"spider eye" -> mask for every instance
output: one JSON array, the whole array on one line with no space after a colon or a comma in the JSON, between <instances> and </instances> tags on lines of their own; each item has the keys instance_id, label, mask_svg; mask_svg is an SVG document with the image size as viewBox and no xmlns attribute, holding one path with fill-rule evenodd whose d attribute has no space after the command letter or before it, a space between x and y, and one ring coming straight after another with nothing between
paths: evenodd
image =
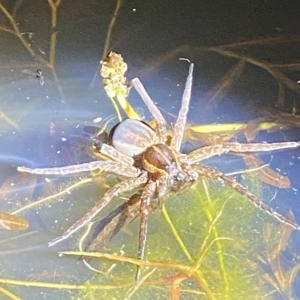
<instances>
[{"instance_id":1,"label":"spider eye","mask_svg":"<svg viewBox=\"0 0 300 300\"><path fill-rule=\"evenodd\" d=\"M155 132L149 125L142 121L133 119L127 119L114 126L110 132L108 139L108 143L118 150L120 152L128 156L133 157L138 155L142 153L149 147L157 142L157 137Z\"/></svg>"}]
</instances>

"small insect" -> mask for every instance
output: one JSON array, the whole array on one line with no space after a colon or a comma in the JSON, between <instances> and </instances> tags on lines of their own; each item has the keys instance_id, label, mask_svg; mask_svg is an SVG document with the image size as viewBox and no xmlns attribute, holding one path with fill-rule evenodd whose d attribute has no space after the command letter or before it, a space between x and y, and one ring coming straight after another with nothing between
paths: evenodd
<instances>
[{"instance_id":1,"label":"small insect","mask_svg":"<svg viewBox=\"0 0 300 300\"><path fill-rule=\"evenodd\" d=\"M45 82L44 81L44 76L42 71L40 70L42 69L37 69L36 73L35 74L32 70L28 69L23 69L21 72L25 74L27 74L35 77L39 79L39 82L41 86L43 86Z\"/></svg>"},{"instance_id":2,"label":"small insect","mask_svg":"<svg viewBox=\"0 0 300 300\"><path fill-rule=\"evenodd\" d=\"M36 73L36 77L39 78L40 82L40 85L43 86L44 84L44 77L43 72L39 69L37 69Z\"/></svg>"},{"instance_id":3,"label":"small insect","mask_svg":"<svg viewBox=\"0 0 300 300\"><path fill-rule=\"evenodd\" d=\"M138 78L132 80L131 84L137 91L145 103L154 118L156 126L153 128L143 121L130 119L121 122L114 127L110 133L108 142L100 145L100 151L107 159L87 163L56 168L42 168L32 169L25 167L18 167L18 171L44 175L62 175L99 169L105 172L112 173L123 176L124 180L118 183L107 191L103 195L93 208L77 221L59 237L50 242L49 247L66 239L88 223L114 198L126 192L141 189L139 197L140 223L138 258L143 260L145 252L148 214L148 207L152 200L162 198L167 195L181 191L189 187L202 176L220 180L242 195L257 207L281 222L299 230L300 226L294 222L287 219L265 204L232 177L224 174L217 170L200 163L203 160L213 156L229 153L260 152L265 152L282 149L300 147L300 142L262 143L243 144L235 142L202 147L185 154L180 152L190 102L192 86L194 64L191 62L183 94L181 107L173 131L168 131L167 124L163 116L148 94ZM141 270L138 266L135 281L139 280Z\"/></svg>"}]
</instances>

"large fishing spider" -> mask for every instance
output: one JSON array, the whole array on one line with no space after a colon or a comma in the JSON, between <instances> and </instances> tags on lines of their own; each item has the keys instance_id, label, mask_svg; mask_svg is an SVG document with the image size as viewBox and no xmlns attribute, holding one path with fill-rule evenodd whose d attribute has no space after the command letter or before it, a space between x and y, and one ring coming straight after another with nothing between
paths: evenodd
<instances>
[{"instance_id":1,"label":"large fishing spider","mask_svg":"<svg viewBox=\"0 0 300 300\"><path fill-rule=\"evenodd\" d=\"M149 96L138 78L132 79L132 84L142 98L154 118L156 125L155 129L140 120L128 119L117 124L110 133L109 144L102 144L100 151L107 159L83 164L54 168L32 169L24 167L18 167L19 171L37 174L43 174L62 175L99 169L105 172L111 172L126 178L107 191L94 207L68 229L59 237L50 242L49 247L67 238L92 220L113 198L127 191L143 188L140 197L140 224L138 258L143 260L145 249L147 228L148 208L152 199L158 199L171 192L178 192L191 185L201 176L205 176L223 181L245 197L254 205L278 220L294 228L299 230L300 226L289 220L266 205L233 178L222 173L217 170L199 163L206 158L231 152L237 153L246 152L269 151L288 148L300 147L300 142L264 143L242 144L236 142L203 147L186 154L180 152L184 132L191 94L192 84L192 76L194 66L191 62L182 99L182 103L176 123L172 132L168 132L166 121L159 110ZM137 282L141 273L139 267L136 274Z\"/></svg>"}]
</instances>

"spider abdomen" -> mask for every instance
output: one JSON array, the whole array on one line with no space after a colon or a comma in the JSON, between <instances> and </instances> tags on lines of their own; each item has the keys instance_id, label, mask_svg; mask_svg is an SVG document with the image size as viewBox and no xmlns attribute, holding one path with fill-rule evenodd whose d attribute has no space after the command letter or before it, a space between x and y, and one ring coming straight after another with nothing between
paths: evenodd
<instances>
[{"instance_id":1,"label":"spider abdomen","mask_svg":"<svg viewBox=\"0 0 300 300\"><path fill-rule=\"evenodd\" d=\"M157 136L155 132L149 125L142 121L133 119L127 119L114 126L110 132L109 137L109 144L123 154L132 157L139 155L145 151L148 147L156 143L157 139Z\"/></svg>"}]
</instances>

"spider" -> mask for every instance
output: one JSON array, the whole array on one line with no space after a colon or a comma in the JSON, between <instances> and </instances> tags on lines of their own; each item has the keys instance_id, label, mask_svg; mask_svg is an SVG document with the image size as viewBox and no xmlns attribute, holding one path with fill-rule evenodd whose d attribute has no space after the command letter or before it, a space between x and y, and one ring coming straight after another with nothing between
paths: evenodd
<instances>
[{"instance_id":1,"label":"spider","mask_svg":"<svg viewBox=\"0 0 300 300\"><path fill-rule=\"evenodd\" d=\"M192 185L202 176L220 180L228 185L241 194L254 205L281 222L299 230L300 226L275 211L261 201L232 177L224 174L217 170L200 163L203 160L213 156L229 153L235 153L265 151L270 151L296 147L300 146L300 142L262 143L243 144L235 142L230 142L220 145L207 146L194 150L187 154L180 152L191 95L194 63L190 63L188 77L187 77L180 110L172 132L167 131L167 124L161 113L148 94L138 78L133 79L131 83L140 95L154 118L156 125L154 129L143 121L132 119L125 120L117 124L111 131L109 135L109 142L102 144L100 151L107 159L80 164L55 168L40 168L32 169L25 167L18 167L18 171L36 174L53 175L63 175L99 169L105 172L109 172L121 175L124 179L106 191L99 201L81 218L77 221L59 237L50 242L49 247L69 237L92 220L113 198L125 192L143 187L140 196L140 230L139 234L138 259L144 259L147 229L148 208L152 200L161 198L171 193L178 192ZM136 283L139 279L141 270L138 266L135 278Z\"/></svg>"}]
</instances>

